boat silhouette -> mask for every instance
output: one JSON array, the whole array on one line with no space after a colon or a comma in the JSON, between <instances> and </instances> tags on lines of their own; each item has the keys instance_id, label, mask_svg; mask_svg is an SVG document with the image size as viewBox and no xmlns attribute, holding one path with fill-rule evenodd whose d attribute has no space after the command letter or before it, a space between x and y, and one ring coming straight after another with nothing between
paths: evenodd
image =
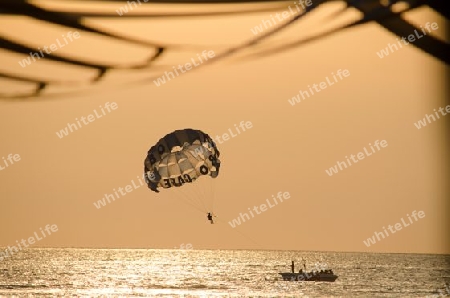
<instances>
[{"instance_id":1,"label":"boat silhouette","mask_svg":"<svg viewBox=\"0 0 450 298\"><path fill-rule=\"evenodd\" d=\"M294 261L292 261L291 268L291 272L279 273L285 281L316 281L333 282L339 277L333 273L332 269L327 269L318 271L313 271L307 272L305 264L304 263L305 270L304 272L301 268L297 274L294 269Z\"/></svg>"}]
</instances>

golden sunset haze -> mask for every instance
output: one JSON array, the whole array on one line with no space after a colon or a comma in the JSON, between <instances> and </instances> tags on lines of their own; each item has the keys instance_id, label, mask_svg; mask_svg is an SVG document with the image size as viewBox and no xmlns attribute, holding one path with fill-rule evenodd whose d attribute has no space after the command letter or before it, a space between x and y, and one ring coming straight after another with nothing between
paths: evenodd
<instances>
[{"instance_id":1,"label":"golden sunset haze","mask_svg":"<svg viewBox=\"0 0 450 298\"><path fill-rule=\"evenodd\" d=\"M279 53L260 56L261 51L320 34L361 15L356 11L335 19L329 16L343 8L343 2L326 5L297 24L259 44L215 63L195 67L157 86L154 80L202 55L205 50L219 55L228 49L255 37L251 30L275 12L262 12L240 15L181 18L86 18L87 24L150 42L174 45L149 68L119 69L110 73L93 88L86 82L97 75L96 70L37 59L23 68L19 62L27 56L0 49L0 70L50 81L61 80L68 84L50 89L40 97L0 101L0 247L14 245L48 224L56 224L59 231L36 243L34 247L155 248L172 248L188 242L195 249L253 249L414 253L450 253L449 220L449 116L434 113L448 106L448 66L411 44L398 49L381 58L378 53L397 41L397 37L374 22L340 31ZM146 185L125 189L127 185L139 185L148 149L168 133L185 128L199 129L210 135L220 151L221 173L214 180L214 204L215 224L209 224L205 214L184 203L179 192L171 188L154 193ZM0 35L37 47L49 46L69 31L80 35L52 52L94 62L126 66L139 65L155 54L155 48L117 41L80 30L51 25L25 17L4 16L0 22ZM445 19L431 9L422 8L405 14L404 19L418 25L436 23L438 28L428 33L448 42ZM414 209L427 215L413 224L368 247L363 243L370 237L411 214ZM233 228L229 222L280 193L288 192L289 198ZM0 79L1 93L30 90L33 86ZM121 186L124 194L99 209L94 204ZM153 5L156 10L190 11L192 6L179 6ZM44 1L42 5L75 9L75 4ZM371 146L377 151L360 159L358 154ZM332 175L326 173L339 162L347 164ZM426 124L418 130L417 123L424 119ZM107 5L114 12L121 5ZM175 45L188 44L182 51ZM65 92L62 96L53 95L58 91ZM226 9L233 6L217 6Z\"/></svg>"}]
</instances>

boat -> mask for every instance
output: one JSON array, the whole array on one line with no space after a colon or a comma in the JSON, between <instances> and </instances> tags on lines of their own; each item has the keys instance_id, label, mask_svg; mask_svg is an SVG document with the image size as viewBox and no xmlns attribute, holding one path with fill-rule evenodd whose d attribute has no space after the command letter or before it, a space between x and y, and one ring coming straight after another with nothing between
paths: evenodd
<instances>
[{"instance_id":1,"label":"boat","mask_svg":"<svg viewBox=\"0 0 450 298\"><path fill-rule=\"evenodd\" d=\"M295 273L294 268L294 261L292 261L292 266L291 264L292 272L279 273L285 281L313 281L334 282L338 277L338 276L334 274L332 270L330 269L325 269L325 270L305 272L301 269L298 273ZM304 264L305 270L306 268Z\"/></svg>"}]
</instances>

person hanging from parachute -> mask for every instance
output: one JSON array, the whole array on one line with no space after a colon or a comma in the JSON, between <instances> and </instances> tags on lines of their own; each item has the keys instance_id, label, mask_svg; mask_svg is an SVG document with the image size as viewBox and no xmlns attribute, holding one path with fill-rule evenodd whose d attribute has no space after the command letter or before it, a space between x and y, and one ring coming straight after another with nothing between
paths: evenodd
<instances>
[{"instance_id":1,"label":"person hanging from parachute","mask_svg":"<svg viewBox=\"0 0 450 298\"><path fill-rule=\"evenodd\" d=\"M212 213L208 212L207 216L208 220L212 223L211 224L215 223L213 221L213 217Z\"/></svg>"},{"instance_id":2,"label":"person hanging from parachute","mask_svg":"<svg viewBox=\"0 0 450 298\"><path fill-rule=\"evenodd\" d=\"M183 189L183 185L197 183L198 178L205 176L202 180L209 176L214 179L219 175L220 162L219 158L220 153L216 145L209 135L199 130L189 129L182 130L177 130L161 138L148 152L144 162L144 174L145 180L149 188L154 192L159 193L159 188L178 188ZM205 204L197 197L193 197L188 203L200 208L206 209ZM212 224L214 223L212 210L204 210L207 214L207 218ZM203 193L204 189L198 192Z\"/></svg>"},{"instance_id":3,"label":"person hanging from parachute","mask_svg":"<svg viewBox=\"0 0 450 298\"><path fill-rule=\"evenodd\" d=\"M213 217L217 217L211 212L208 212L207 215L207 219L212 223L210 224L214 224L214 222Z\"/></svg>"}]
</instances>

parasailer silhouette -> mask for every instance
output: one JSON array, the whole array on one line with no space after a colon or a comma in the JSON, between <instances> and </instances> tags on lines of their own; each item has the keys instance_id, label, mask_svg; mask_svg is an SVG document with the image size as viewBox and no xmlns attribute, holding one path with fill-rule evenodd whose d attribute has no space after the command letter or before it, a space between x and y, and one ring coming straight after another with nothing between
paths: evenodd
<instances>
[{"instance_id":1,"label":"parasailer silhouette","mask_svg":"<svg viewBox=\"0 0 450 298\"><path fill-rule=\"evenodd\" d=\"M189 129L181 129L168 134L159 140L148 152L144 162L144 172L148 186L152 191L159 192L159 188L168 189L173 188L181 191L190 186L196 186L197 190L194 194L183 193L187 203L193 207L203 212L206 212L207 206L213 200L213 196L205 194L203 187L197 180L214 180L219 175L220 163L219 157L220 153L215 144L209 135L199 130ZM208 212L208 218L213 224L212 213ZM202 150L198 150L201 146Z\"/></svg>"},{"instance_id":2,"label":"parasailer silhouette","mask_svg":"<svg viewBox=\"0 0 450 298\"><path fill-rule=\"evenodd\" d=\"M207 217L207 219L212 223L210 224L214 224L213 217L212 213L208 212Z\"/></svg>"}]
</instances>

